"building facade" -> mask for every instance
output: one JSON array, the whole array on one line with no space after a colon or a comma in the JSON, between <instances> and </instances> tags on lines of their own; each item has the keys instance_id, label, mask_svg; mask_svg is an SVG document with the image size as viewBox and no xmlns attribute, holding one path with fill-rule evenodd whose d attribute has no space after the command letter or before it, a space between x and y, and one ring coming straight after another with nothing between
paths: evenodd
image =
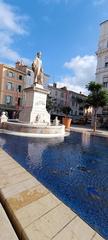
<instances>
[{"instance_id":1,"label":"building facade","mask_svg":"<svg viewBox=\"0 0 108 240\"><path fill-rule=\"evenodd\" d=\"M102 84L104 88L107 88L108 90L108 20L105 21L100 24L100 34L99 38L98 49L96 53L97 57L97 61L96 78L96 82Z\"/></svg>"},{"instance_id":2,"label":"building facade","mask_svg":"<svg viewBox=\"0 0 108 240\"><path fill-rule=\"evenodd\" d=\"M63 111L63 110L65 107L70 108L70 110L68 114L69 115L73 117L76 116L84 116L84 110L85 112L84 106L84 102L86 98L86 96L81 93L77 93L73 91L67 90L67 88L66 87L58 88L57 87L56 83L54 83L53 86L48 86L49 92L50 92L49 97L51 98L52 102L51 114L60 115L62 116L64 114Z\"/></svg>"},{"instance_id":3,"label":"building facade","mask_svg":"<svg viewBox=\"0 0 108 240\"><path fill-rule=\"evenodd\" d=\"M17 61L16 64L15 68L18 70L19 70L25 73L26 76L24 82L24 88L27 88L33 85L34 81L34 73L31 67L28 66L23 63L24 62ZM50 76L45 73L43 75L44 82L43 83L43 87L45 87L46 89L47 85L47 82Z\"/></svg>"},{"instance_id":4,"label":"building facade","mask_svg":"<svg viewBox=\"0 0 108 240\"><path fill-rule=\"evenodd\" d=\"M23 89L32 86L34 81L34 74L31 67L30 67L26 65L21 61L17 61L14 67L4 64L0 64L0 116L3 111L7 112L9 118L17 118L19 114L19 113L22 109L23 99ZM48 75L44 73L44 85L46 85L49 77Z\"/></svg>"},{"instance_id":5,"label":"building facade","mask_svg":"<svg viewBox=\"0 0 108 240\"><path fill-rule=\"evenodd\" d=\"M108 19L100 24L100 34L99 38L98 49L96 53L97 57L97 61L96 78L96 82L102 84L104 89L107 89L108 91ZM103 116L103 122L108 122L108 105L104 107L99 109L98 114Z\"/></svg>"},{"instance_id":6,"label":"building facade","mask_svg":"<svg viewBox=\"0 0 108 240\"><path fill-rule=\"evenodd\" d=\"M24 86L22 87L26 88L29 87L33 84L34 78L34 74L31 67L30 67L26 65L21 61L17 61L15 67L16 69L24 73L26 77L24 79Z\"/></svg>"},{"instance_id":7,"label":"building facade","mask_svg":"<svg viewBox=\"0 0 108 240\"><path fill-rule=\"evenodd\" d=\"M22 91L24 87L25 76L26 76L24 72L19 70L15 68L4 64L0 64L0 112L5 111L8 113L8 117L10 118L14 117L14 116L17 112L21 110L22 104Z\"/></svg>"}]
</instances>

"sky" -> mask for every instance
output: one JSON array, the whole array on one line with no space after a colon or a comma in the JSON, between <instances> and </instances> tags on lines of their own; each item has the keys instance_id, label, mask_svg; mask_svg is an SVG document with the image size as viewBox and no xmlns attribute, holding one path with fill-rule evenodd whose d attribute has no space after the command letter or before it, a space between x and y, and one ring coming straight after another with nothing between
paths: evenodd
<instances>
[{"instance_id":1,"label":"sky","mask_svg":"<svg viewBox=\"0 0 108 240\"><path fill-rule=\"evenodd\" d=\"M29 1L25 0L0 0L0 63L5 63L13 66L17 60L22 60L30 66L38 50L42 52L42 60L45 73L50 75L49 83L57 82L58 87L65 86L69 89L77 92L81 92L85 93L85 85L89 82L95 80L96 62L97 62L95 53L98 47L98 43L100 27L101 22L108 19L108 0L33 0Z\"/></svg>"}]
</instances>

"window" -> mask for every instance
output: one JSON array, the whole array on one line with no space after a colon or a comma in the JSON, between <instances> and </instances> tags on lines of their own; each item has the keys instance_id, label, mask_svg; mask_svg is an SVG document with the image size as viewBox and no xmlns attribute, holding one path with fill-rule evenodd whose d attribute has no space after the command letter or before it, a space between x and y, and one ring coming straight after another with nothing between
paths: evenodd
<instances>
[{"instance_id":1,"label":"window","mask_svg":"<svg viewBox=\"0 0 108 240\"><path fill-rule=\"evenodd\" d=\"M64 92L61 92L61 96L63 99L64 95Z\"/></svg>"},{"instance_id":2,"label":"window","mask_svg":"<svg viewBox=\"0 0 108 240\"><path fill-rule=\"evenodd\" d=\"M108 67L108 62L105 62L105 67Z\"/></svg>"},{"instance_id":3,"label":"window","mask_svg":"<svg viewBox=\"0 0 108 240\"><path fill-rule=\"evenodd\" d=\"M28 70L27 75L30 76L31 76L31 71Z\"/></svg>"},{"instance_id":4,"label":"window","mask_svg":"<svg viewBox=\"0 0 108 240\"><path fill-rule=\"evenodd\" d=\"M9 90L13 90L13 84L10 82L8 82L7 85L7 89Z\"/></svg>"},{"instance_id":5,"label":"window","mask_svg":"<svg viewBox=\"0 0 108 240\"><path fill-rule=\"evenodd\" d=\"M78 108L80 109L78 110L83 111L83 107L82 106Z\"/></svg>"},{"instance_id":6,"label":"window","mask_svg":"<svg viewBox=\"0 0 108 240\"><path fill-rule=\"evenodd\" d=\"M22 89L20 88L23 86L19 85L18 84L18 89L17 87L18 92L21 92Z\"/></svg>"},{"instance_id":7,"label":"window","mask_svg":"<svg viewBox=\"0 0 108 240\"><path fill-rule=\"evenodd\" d=\"M5 97L6 101L6 104L11 104L12 102L12 96L7 96Z\"/></svg>"},{"instance_id":8,"label":"window","mask_svg":"<svg viewBox=\"0 0 108 240\"><path fill-rule=\"evenodd\" d=\"M64 105L64 101L62 100L60 100L60 106L63 106Z\"/></svg>"},{"instance_id":9,"label":"window","mask_svg":"<svg viewBox=\"0 0 108 240\"><path fill-rule=\"evenodd\" d=\"M18 106L21 106L21 98L18 98Z\"/></svg>"},{"instance_id":10,"label":"window","mask_svg":"<svg viewBox=\"0 0 108 240\"><path fill-rule=\"evenodd\" d=\"M105 58L105 68L107 68L108 66L108 56L106 57Z\"/></svg>"},{"instance_id":11,"label":"window","mask_svg":"<svg viewBox=\"0 0 108 240\"><path fill-rule=\"evenodd\" d=\"M8 77L12 78L15 77L15 73L10 71L8 73Z\"/></svg>"},{"instance_id":12,"label":"window","mask_svg":"<svg viewBox=\"0 0 108 240\"><path fill-rule=\"evenodd\" d=\"M103 87L106 88L108 87L108 82L103 82Z\"/></svg>"},{"instance_id":13,"label":"window","mask_svg":"<svg viewBox=\"0 0 108 240\"><path fill-rule=\"evenodd\" d=\"M57 90L56 92L55 90L55 96L59 95L58 94Z\"/></svg>"},{"instance_id":14,"label":"window","mask_svg":"<svg viewBox=\"0 0 108 240\"><path fill-rule=\"evenodd\" d=\"M19 80L23 80L23 76L21 75L19 75Z\"/></svg>"},{"instance_id":15,"label":"window","mask_svg":"<svg viewBox=\"0 0 108 240\"><path fill-rule=\"evenodd\" d=\"M71 108L71 115L73 115L73 110Z\"/></svg>"},{"instance_id":16,"label":"window","mask_svg":"<svg viewBox=\"0 0 108 240\"><path fill-rule=\"evenodd\" d=\"M103 87L108 88L108 77L107 76L103 78Z\"/></svg>"}]
</instances>

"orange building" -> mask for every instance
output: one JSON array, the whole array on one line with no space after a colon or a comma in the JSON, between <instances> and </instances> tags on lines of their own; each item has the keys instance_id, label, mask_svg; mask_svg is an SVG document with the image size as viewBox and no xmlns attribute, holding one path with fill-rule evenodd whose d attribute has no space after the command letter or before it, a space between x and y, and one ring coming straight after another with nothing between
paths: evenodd
<instances>
[{"instance_id":1,"label":"orange building","mask_svg":"<svg viewBox=\"0 0 108 240\"><path fill-rule=\"evenodd\" d=\"M26 73L25 72L18 69L5 64L0 64L0 112L4 111L8 112L8 117L10 118L14 118L17 113L22 109L22 91L24 87L24 81L26 77Z\"/></svg>"}]
</instances>

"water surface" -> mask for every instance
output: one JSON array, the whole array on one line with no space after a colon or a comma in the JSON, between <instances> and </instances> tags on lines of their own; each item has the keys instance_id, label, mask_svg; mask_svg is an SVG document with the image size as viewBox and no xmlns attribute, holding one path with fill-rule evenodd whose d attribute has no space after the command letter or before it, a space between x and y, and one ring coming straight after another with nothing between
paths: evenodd
<instances>
[{"instance_id":1,"label":"water surface","mask_svg":"<svg viewBox=\"0 0 108 240\"><path fill-rule=\"evenodd\" d=\"M0 134L0 143L1 147L13 157L19 163L41 182L62 201L74 211L83 219L95 230L101 234L105 239L108 239L108 139L102 137L92 136L88 133L82 133L73 132L70 136L66 137L63 142L62 139L41 139L27 138L15 136L12 136L4 134Z\"/></svg>"}]
</instances>

